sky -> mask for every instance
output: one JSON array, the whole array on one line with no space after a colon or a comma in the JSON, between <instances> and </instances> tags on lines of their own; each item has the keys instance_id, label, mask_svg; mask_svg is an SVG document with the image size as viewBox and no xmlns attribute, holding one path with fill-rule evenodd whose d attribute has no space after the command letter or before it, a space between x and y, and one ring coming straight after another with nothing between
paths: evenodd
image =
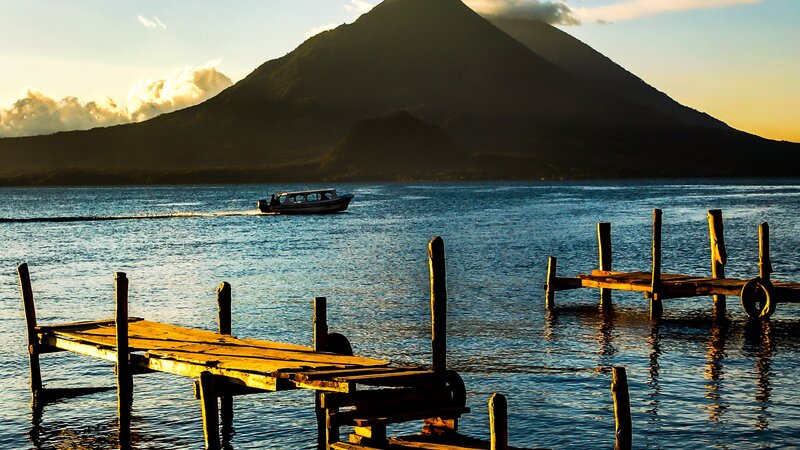
<instances>
[{"instance_id":1,"label":"sky","mask_svg":"<svg viewBox=\"0 0 800 450\"><path fill-rule=\"evenodd\" d=\"M352 21L379 1L373 0L239 0L232 2L197 0L0 0L0 136L35 134L141 120L202 101L247 75L261 64L288 53L313 34ZM800 142L800 0L464 0L470 7L485 15L533 17L548 21L588 44L680 103L710 114L736 128L773 139Z\"/></svg>"}]
</instances>

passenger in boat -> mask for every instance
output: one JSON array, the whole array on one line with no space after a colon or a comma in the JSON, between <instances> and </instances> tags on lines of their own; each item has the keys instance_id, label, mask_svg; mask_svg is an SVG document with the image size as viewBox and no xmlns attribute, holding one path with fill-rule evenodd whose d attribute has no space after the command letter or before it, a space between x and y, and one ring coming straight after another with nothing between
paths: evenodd
<instances>
[{"instance_id":1,"label":"passenger in boat","mask_svg":"<svg viewBox=\"0 0 800 450\"><path fill-rule=\"evenodd\" d=\"M274 194L272 194L271 197L269 205L271 206L275 206L280 204L280 201L276 198Z\"/></svg>"},{"instance_id":2,"label":"passenger in boat","mask_svg":"<svg viewBox=\"0 0 800 450\"><path fill-rule=\"evenodd\" d=\"M329 198L328 193L324 192L322 193L321 194L321 200L329 200Z\"/></svg>"}]
</instances>

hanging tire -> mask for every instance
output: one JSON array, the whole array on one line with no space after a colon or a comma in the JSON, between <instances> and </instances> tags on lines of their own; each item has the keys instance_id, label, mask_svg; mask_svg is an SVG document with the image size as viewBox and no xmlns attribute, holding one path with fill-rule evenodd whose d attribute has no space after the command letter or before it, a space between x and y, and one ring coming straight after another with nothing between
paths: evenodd
<instances>
[{"instance_id":1,"label":"hanging tire","mask_svg":"<svg viewBox=\"0 0 800 450\"><path fill-rule=\"evenodd\" d=\"M767 280L763 280L759 276L746 282L742 288L740 296L741 304L747 315L751 318L767 319L774 313L776 306L776 300L774 296L774 290L772 284Z\"/></svg>"}]
</instances>

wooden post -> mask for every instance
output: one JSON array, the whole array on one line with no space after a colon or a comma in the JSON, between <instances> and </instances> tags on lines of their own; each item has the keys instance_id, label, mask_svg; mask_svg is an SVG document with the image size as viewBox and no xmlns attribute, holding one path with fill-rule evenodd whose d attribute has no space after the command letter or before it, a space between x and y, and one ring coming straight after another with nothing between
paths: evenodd
<instances>
[{"instance_id":1,"label":"wooden post","mask_svg":"<svg viewBox=\"0 0 800 450\"><path fill-rule=\"evenodd\" d=\"M327 346L328 327L327 322L327 302L326 297L315 297L313 300L313 348L314 352L327 351ZM321 393L315 390L315 412L317 420L318 436L318 448L323 449L327 448L329 432L326 417L326 410L322 406Z\"/></svg>"},{"instance_id":2,"label":"wooden post","mask_svg":"<svg viewBox=\"0 0 800 450\"><path fill-rule=\"evenodd\" d=\"M444 243L441 237L437 236L430 240L428 247L430 275L431 297L430 301L432 322L432 370L443 374L446 370L446 336L447 328L446 323L447 305L445 254Z\"/></svg>"},{"instance_id":3,"label":"wooden post","mask_svg":"<svg viewBox=\"0 0 800 450\"><path fill-rule=\"evenodd\" d=\"M232 335L232 319L231 304L232 302L231 287L229 283L223 282L216 288L218 311L218 330L219 334L228 335Z\"/></svg>"},{"instance_id":4,"label":"wooden post","mask_svg":"<svg viewBox=\"0 0 800 450\"><path fill-rule=\"evenodd\" d=\"M653 209L652 256L651 290L650 303L650 316L651 320L659 320L663 312L663 306L658 292L660 288L661 280L661 265L662 255L661 251L662 213L661 209Z\"/></svg>"},{"instance_id":5,"label":"wooden post","mask_svg":"<svg viewBox=\"0 0 800 450\"><path fill-rule=\"evenodd\" d=\"M29 359L31 399L33 408L41 406L42 400L42 382L38 348L39 343L36 329L37 323L35 309L35 305L27 262L19 265L17 269L26 324L27 348Z\"/></svg>"},{"instance_id":6,"label":"wooden post","mask_svg":"<svg viewBox=\"0 0 800 450\"><path fill-rule=\"evenodd\" d=\"M508 428L507 405L507 401L504 395L497 393L493 393L489 401L490 427L490 450L508 450Z\"/></svg>"},{"instance_id":7,"label":"wooden post","mask_svg":"<svg viewBox=\"0 0 800 450\"><path fill-rule=\"evenodd\" d=\"M551 310L555 309L555 282L557 267L557 258L549 255L548 259L548 263L547 278L545 287L546 293L546 309Z\"/></svg>"},{"instance_id":8,"label":"wooden post","mask_svg":"<svg viewBox=\"0 0 800 450\"><path fill-rule=\"evenodd\" d=\"M219 415L216 391L214 384L214 375L207 371L203 371L200 375L199 379L200 395L205 445L206 450L220 450L219 424L218 421Z\"/></svg>"},{"instance_id":9,"label":"wooden post","mask_svg":"<svg viewBox=\"0 0 800 450\"><path fill-rule=\"evenodd\" d=\"M770 258L769 235L769 226L767 222L765 222L759 225L759 275L762 280L766 281L770 281L770 275L773 271Z\"/></svg>"},{"instance_id":10,"label":"wooden post","mask_svg":"<svg viewBox=\"0 0 800 450\"><path fill-rule=\"evenodd\" d=\"M599 269L603 271L612 271L611 223L604 222L597 224L598 243L599 255ZM600 308L605 309L610 308L612 305L611 289L605 288L600 288Z\"/></svg>"},{"instance_id":11,"label":"wooden post","mask_svg":"<svg viewBox=\"0 0 800 450\"><path fill-rule=\"evenodd\" d=\"M326 297L315 297L313 301L313 345L314 351L327 351L327 346L328 327L327 322L327 302Z\"/></svg>"},{"instance_id":12,"label":"wooden post","mask_svg":"<svg viewBox=\"0 0 800 450\"><path fill-rule=\"evenodd\" d=\"M726 278L724 269L727 260L727 256L724 239L722 211L718 209L708 211L708 217L710 238L712 275L713 278L722 279ZM726 296L722 295L713 295L715 317L724 317L726 308Z\"/></svg>"},{"instance_id":13,"label":"wooden post","mask_svg":"<svg viewBox=\"0 0 800 450\"><path fill-rule=\"evenodd\" d=\"M232 295L230 283L223 282L216 288L218 312L218 332L222 335L232 335ZM220 407L220 417L222 425L222 435L228 440L232 434L233 414L233 397L229 395L219 397Z\"/></svg>"},{"instance_id":14,"label":"wooden post","mask_svg":"<svg viewBox=\"0 0 800 450\"><path fill-rule=\"evenodd\" d=\"M615 425L615 450L627 450L631 449L632 441L632 423L630 409L630 402L626 372L625 367L613 367L611 388L614 405Z\"/></svg>"},{"instance_id":15,"label":"wooden post","mask_svg":"<svg viewBox=\"0 0 800 450\"><path fill-rule=\"evenodd\" d=\"M133 389L132 373L129 356L128 337L128 280L125 273L118 271L115 275L115 295L116 309L115 320L117 351L116 369L118 397L119 437L121 446L126 446L130 441L130 423Z\"/></svg>"}]
</instances>

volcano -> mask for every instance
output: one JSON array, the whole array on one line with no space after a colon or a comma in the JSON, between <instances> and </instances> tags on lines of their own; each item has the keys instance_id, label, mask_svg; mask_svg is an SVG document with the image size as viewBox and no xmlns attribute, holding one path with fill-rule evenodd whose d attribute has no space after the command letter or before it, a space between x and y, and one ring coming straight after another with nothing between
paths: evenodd
<instances>
[{"instance_id":1,"label":"volcano","mask_svg":"<svg viewBox=\"0 0 800 450\"><path fill-rule=\"evenodd\" d=\"M316 35L282 58L266 62L242 80L206 102L141 123L31 137L0 139L1 179L7 184L254 182L345 180L601 178L605 177L714 176L796 176L800 145L771 141L733 129L710 116L679 104L584 44L548 24L497 19L490 22L457 0L386 0L353 23Z\"/></svg>"}]
</instances>

